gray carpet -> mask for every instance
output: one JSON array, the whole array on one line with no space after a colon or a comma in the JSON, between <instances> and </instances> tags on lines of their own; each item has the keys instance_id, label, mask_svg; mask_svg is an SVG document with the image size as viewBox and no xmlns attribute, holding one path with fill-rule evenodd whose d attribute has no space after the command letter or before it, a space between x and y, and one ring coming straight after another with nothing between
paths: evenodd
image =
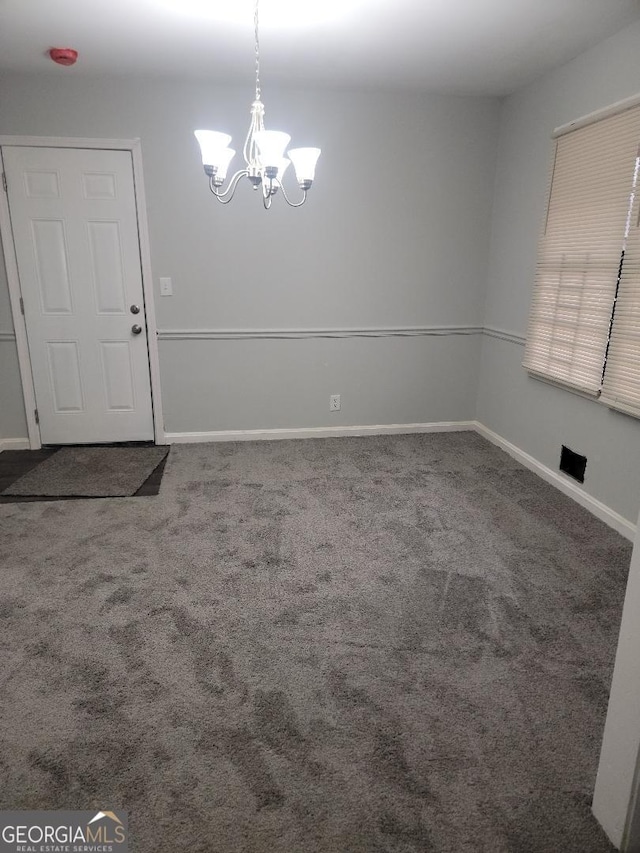
<instances>
[{"instance_id":1,"label":"gray carpet","mask_svg":"<svg viewBox=\"0 0 640 853\"><path fill-rule=\"evenodd\" d=\"M612 849L589 812L631 545L474 433L172 447L158 498L0 505L2 687L0 693L0 808L125 808L135 853L545 853L603 853Z\"/></svg>"},{"instance_id":2,"label":"gray carpet","mask_svg":"<svg viewBox=\"0 0 640 853\"><path fill-rule=\"evenodd\" d=\"M169 449L164 446L133 446L127 447L97 446L77 447L63 447L16 481L3 491L3 495L60 497L65 496L96 497L111 497L132 496L142 485L167 455Z\"/></svg>"}]
</instances>

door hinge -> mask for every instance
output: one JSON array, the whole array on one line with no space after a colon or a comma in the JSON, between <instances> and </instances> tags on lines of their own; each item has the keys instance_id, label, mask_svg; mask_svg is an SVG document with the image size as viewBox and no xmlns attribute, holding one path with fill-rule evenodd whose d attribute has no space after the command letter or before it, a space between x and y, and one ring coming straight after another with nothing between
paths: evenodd
<instances>
[{"instance_id":1,"label":"door hinge","mask_svg":"<svg viewBox=\"0 0 640 853\"><path fill-rule=\"evenodd\" d=\"M23 298L21 297L20 296L19 302L21 314L24 316L25 315L24 302Z\"/></svg>"},{"instance_id":2,"label":"door hinge","mask_svg":"<svg viewBox=\"0 0 640 853\"><path fill-rule=\"evenodd\" d=\"M37 409L35 409L34 412L36 424L39 424L39 414Z\"/></svg>"},{"instance_id":3,"label":"door hinge","mask_svg":"<svg viewBox=\"0 0 640 853\"><path fill-rule=\"evenodd\" d=\"M2 185L5 192L8 192L8 187L7 182L6 173L2 172Z\"/></svg>"}]
</instances>

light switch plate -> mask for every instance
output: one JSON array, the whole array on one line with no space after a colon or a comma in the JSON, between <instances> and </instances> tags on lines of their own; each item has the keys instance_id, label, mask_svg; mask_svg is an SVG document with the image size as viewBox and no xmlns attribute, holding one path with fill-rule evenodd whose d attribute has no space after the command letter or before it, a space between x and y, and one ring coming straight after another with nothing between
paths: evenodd
<instances>
[{"instance_id":1,"label":"light switch plate","mask_svg":"<svg viewBox=\"0 0 640 853\"><path fill-rule=\"evenodd\" d=\"M160 296L173 296L172 279L169 277L160 277L159 281L160 285Z\"/></svg>"}]
</instances>

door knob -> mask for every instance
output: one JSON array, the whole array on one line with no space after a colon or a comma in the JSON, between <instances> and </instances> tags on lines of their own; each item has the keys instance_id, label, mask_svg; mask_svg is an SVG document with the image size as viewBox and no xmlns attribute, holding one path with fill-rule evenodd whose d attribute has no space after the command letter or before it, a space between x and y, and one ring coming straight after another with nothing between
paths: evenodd
<instances>
[{"instance_id":1,"label":"door knob","mask_svg":"<svg viewBox=\"0 0 640 853\"><path fill-rule=\"evenodd\" d=\"M135 335L139 335L142 331L142 327L138 324L134 324L131 328L132 333Z\"/></svg>"},{"instance_id":2,"label":"door knob","mask_svg":"<svg viewBox=\"0 0 640 853\"><path fill-rule=\"evenodd\" d=\"M130 307L130 312L135 315L136 315L140 312L140 308L137 304L132 304Z\"/></svg>"}]
</instances>

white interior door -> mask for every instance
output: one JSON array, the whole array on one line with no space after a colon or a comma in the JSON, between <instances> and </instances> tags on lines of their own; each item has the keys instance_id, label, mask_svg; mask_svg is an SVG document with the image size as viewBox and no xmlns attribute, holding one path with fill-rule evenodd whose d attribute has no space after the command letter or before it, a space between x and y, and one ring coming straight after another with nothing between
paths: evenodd
<instances>
[{"instance_id":1,"label":"white interior door","mask_svg":"<svg viewBox=\"0 0 640 853\"><path fill-rule=\"evenodd\" d=\"M153 418L138 229L131 154L125 151L10 146L2 148L10 212L21 288L42 442L46 444L96 443L153 439Z\"/></svg>"}]
</instances>

